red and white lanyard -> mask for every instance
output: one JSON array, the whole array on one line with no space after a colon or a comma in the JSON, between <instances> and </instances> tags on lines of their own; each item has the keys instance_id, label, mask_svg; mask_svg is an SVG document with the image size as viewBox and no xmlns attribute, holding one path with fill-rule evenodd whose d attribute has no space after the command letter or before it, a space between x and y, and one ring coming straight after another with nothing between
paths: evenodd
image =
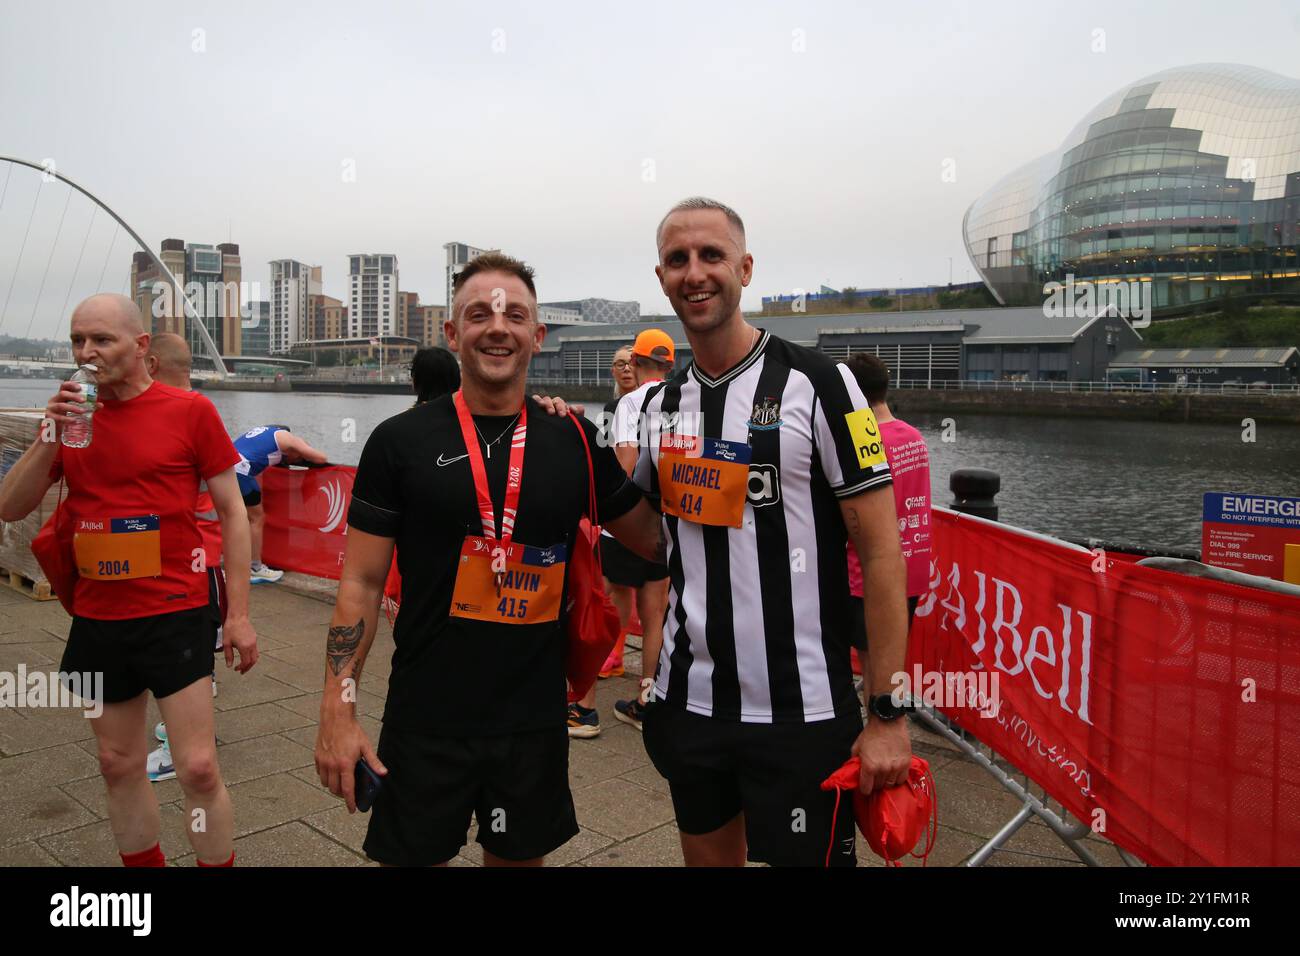
<instances>
[{"instance_id":1,"label":"red and white lanyard","mask_svg":"<svg viewBox=\"0 0 1300 956\"><path fill-rule=\"evenodd\" d=\"M484 537L491 541L497 540L496 517L488 486L484 458L480 448L477 431L462 393L459 389L453 397L472 472ZM527 407L525 402L521 409L512 436L501 525L500 543L503 549L508 547L512 537L517 514L522 477L526 432ZM497 571L498 582L503 572Z\"/></svg>"}]
</instances>

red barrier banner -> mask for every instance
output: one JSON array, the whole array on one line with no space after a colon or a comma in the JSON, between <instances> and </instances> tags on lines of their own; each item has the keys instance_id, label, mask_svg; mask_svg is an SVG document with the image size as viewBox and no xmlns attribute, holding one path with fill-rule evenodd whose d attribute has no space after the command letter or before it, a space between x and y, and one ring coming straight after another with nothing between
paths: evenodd
<instances>
[{"instance_id":1,"label":"red barrier banner","mask_svg":"<svg viewBox=\"0 0 1300 956\"><path fill-rule=\"evenodd\" d=\"M936 507L930 589L917 608L907 667L916 697L934 703L1021 770L1096 832L1153 865L1300 865L1300 598L1143 566Z\"/></svg>"},{"instance_id":2,"label":"red barrier banner","mask_svg":"<svg viewBox=\"0 0 1300 956\"><path fill-rule=\"evenodd\" d=\"M347 514L356 469L347 465L308 469L268 468L260 476L265 514L262 554L263 562L270 567L338 580L346 546Z\"/></svg>"}]
</instances>

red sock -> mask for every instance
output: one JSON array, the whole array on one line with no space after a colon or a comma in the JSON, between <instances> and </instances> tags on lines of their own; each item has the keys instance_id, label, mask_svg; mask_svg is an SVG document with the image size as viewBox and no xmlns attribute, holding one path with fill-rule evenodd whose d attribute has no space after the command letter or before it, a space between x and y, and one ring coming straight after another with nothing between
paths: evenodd
<instances>
[{"instance_id":1,"label":"red sock","mask_svg":"<svg viewBox=\"0 0 1300 956\"><path fill-rule=\"evenodd\" d=\"M624 651L624 647L628 632L625 629L620 632L612 653L618 660L622 660Z\"/></svg>"},{"instance_id":2,"label":"red sock","mask_svg":"<svg viewBox=\"0 0 1300 956\"><path fill-rule=\"evenodd\" d=\"M137 868L142 867L165 867L165 858L159 844L156 843L152 848L142 851L126 854L119 854L125 867Z\"/></svg>"},{"instance_id":3,"label":"red sock","mask_svg":"<svg viewBox=\"0 0 1300 956\"><path fill-rule=\"evenodd\" d=\"M233 867L234 863L234 852L233 849L230 858L226 861L222 863L206 863L196 857L196 863L198 867L205 868L212 868Z\"/></svg>"}]
</instances>

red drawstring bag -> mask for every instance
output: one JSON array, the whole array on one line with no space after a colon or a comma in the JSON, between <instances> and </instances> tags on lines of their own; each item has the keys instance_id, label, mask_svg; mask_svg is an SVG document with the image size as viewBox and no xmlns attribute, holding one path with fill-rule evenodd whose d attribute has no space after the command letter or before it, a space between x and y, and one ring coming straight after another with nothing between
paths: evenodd
<instances>
[{"instance_id":1,"label":"red drawstring bag","mask_svg":"<svg viewBox=\"0 0 1300 956\"><path fill-rule=\"evenodd\" d=\"M600 536L592 459L586 434L577 418L571 412L570 417L579 431L587 457L589 480L589 519L584 517L580 522L575 546L569 557L569 576L567 618L568 647L566 665L570 702L581 699L596 681L598 673L616 642L620 629L618 612L604 591L601 561L596 546Z\"/></svg>"},{"instance_id":2,"label":"red drawstring bag","mask_svg":"<svg viewBox=\"0 0 1300 956\"><path fill-rule=\"evenodd\" d=\"M381 604L391 627L395 626L395 619L400 607L401 597L401 577L397 562L396 550L394 554L381 598Z\"/></svg>"},{"instance_id":3,"label":"red drawstring bag","mask_svg":"<svg viewBox=\"0 0 1300 956\"><path fill-rule=\"evenodd\" d=\"M73 598L76 582L79 576L74 551L71 519L62 503L64 483L61 478L59 495L55 511L40 529L30 545L32 553L42 570L61 604L69 614L73 614Z\"/></svg>"},{"instance_id":4,"label":"red drawstring bag","mask_svg":"<svg viewBox=\"0 0 1300 956\"><path fill-rule=\"evenodd\" d=\"M840 800L844 790L852 793L857 826L874 852L891 865L900 866L899 860L908 854L925 862L933 848L937 832L937 788L927 761L913 754L907 781L901 785L876 790L869 796L864 796L859 789L860 759L854 756L821 783L821 790L836 790L836 802L831 831L832 847ZM912 853L924 832L927 839L922 853ZM828 846L827 866L831 857Z\"/></svg>"}]
</instances>

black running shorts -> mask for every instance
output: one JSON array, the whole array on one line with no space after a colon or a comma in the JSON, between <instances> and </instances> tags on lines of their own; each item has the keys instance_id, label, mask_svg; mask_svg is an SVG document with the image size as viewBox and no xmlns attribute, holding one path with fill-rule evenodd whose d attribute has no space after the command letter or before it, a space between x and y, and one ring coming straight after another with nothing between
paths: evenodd
<instances>
[{"instance_id":1,"label":"black running shorts","mask_svg":"<svg viewBox=\"0 0 1300 956\"><path fill-rule=\"evenodd\" d=\"M643 723L644 745L656 769L668 781L679 831L698 836L716 831L743 810L749 860L783 866L826 866L843 866L856 866L854 813L851 800L842 798L836 815L834 791L822 791L819 784L850 757L853 743L863 727L859 717L845 717L800 724L765 724L736 722L701 716L659 701L648 706Z\"/></svg>"},{"instance_id":2,"label":"black running shorts","mask_svg":"<svg viewBox=\"0 0 1300 956\"><path fill-rule=\"evenodd\" d=\"M108 704L129 701L148 689L158 700L182 690L198 680L210 678L217 627L210 606L205 606L157 615L121 620L100 620L74 616L60 668L67 673L103 673L104 702Z\"/></svg>"},{"instance_id":3,"label":"black running shorts","mask_svg":"<svg viewBox=\"0 0 1300 956\"><path fill-rule=\"evenodd\" d=\"M600 553L603 575L613 584L636 588L640 588L647 583L667 579L669 571L666 565L649 561L619 543L616 539L601 535L600 540Z\"/></svg>"},{"instance_id":4,"label":"black running shorts","mask_svg":"<svg viewBox=\"0 0 1300 956\"><path fill-rule=\"evenodd\" d=\"M364 849L370 859L393 866L430 866L451 860L466 843L471 812L478 819L477 842L487 851L505 860L520 861L545 856L579 833L568 778L568 733L564 724L547 730L482 737L446 737L406 731L385 723L376 752L388 771L376 796Z\"/></svg>"}]
</instances>

